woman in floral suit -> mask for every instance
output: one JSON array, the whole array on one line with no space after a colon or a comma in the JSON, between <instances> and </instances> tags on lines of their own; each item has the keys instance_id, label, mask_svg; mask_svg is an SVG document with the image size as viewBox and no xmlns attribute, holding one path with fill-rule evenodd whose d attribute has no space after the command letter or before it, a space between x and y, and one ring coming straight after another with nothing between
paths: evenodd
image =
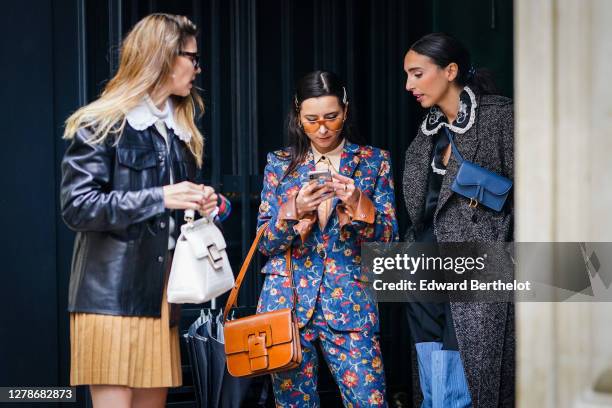
<instances>
[{"instance_id":1,"label":"woman in floral suit","mask_svg":"<svg viewBox=\"0 0 612 408\"><path fill-rule=\"evenodd\" d=\"M303 358L300 367L273 375L275 398L278 407L315 407L320 404L316 389L318 362L315 344L319 343L326 361L340 389L346 407L385 406L385 382L378 334L379 330L377 305L366 287L366 279L360 269L362 242L389 242L397 240L397 225L394 203L394 192L389 153L380 149L355 143L355 135L351 130L346 89L337 76L330 72L314 71L299 80L287 123L290 147L268 154L257 227L269 223L258 249L270 258L262 271L266 276L258 307L258 312L277 310L291 306L292 292L287 272L285 253L290 247L297 298L295 309L300 328ZM310 171L331 171L332 177L309 180Z\"/></svg>"}]
</instances>

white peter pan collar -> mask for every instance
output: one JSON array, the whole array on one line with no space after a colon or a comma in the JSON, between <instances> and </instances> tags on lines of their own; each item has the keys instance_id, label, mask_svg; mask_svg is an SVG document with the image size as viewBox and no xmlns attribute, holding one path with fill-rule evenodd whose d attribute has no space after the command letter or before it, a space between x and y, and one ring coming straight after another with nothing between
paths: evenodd
<instances>
[{"instance_id":1,"label":"white peter pan collar","mask_svg":"<svg viewBox=\"0 0 612 408\"><path fill-rule=\"evenodd\" d=\"M181 140L187 143L191 140L192 134L178 125L175 121L173 114L174 110L170 98L168 98L163 111L159 110L152 101L149 95L145 95L141 103L126 113L126 120L132 128L139 131L144 130L153 125L159 120L163 121L167 128L172 129L175 135Z\"/></svg>"}]
</instances>

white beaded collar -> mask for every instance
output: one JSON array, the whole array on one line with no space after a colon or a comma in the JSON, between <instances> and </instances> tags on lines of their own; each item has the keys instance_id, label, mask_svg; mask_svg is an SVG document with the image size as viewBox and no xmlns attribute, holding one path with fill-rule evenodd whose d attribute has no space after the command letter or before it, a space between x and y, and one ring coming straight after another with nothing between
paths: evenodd
<instances>
[{"instance_id":1,"label":"white beaded collar","mask_svg":"<svg viewBox=\"0 0 612 408\"><path fill-rule=\"evenodd\" d=\"M476 97L473 91L466 85L460 94L459 107L457 117L452 124L448 123L444 114L438 106L431 107L426 117L421 126L422 132L427 135L435 135L442 126L445 126L457 134L463 134L472 127L475 121L477 104Z\"/></svg>"}]
</instances>

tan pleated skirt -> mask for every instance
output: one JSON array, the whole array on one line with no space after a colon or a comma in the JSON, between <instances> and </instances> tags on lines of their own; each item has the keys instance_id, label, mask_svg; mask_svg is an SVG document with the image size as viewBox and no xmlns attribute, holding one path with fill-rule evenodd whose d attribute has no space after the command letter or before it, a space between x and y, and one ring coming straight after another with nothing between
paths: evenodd
<instances>
[{"instance_id":1,"label":"tan pleated skirt","mask_svg":"<svg viewBox=\"0 0 612 408\"><path fill-rule=\"evenodd\" d=\"M81 385L119 385L138 388L176 387L182 385L182 378L178 326L169 327L170 308L166 300L166 291L164 291L160 318L144 317L119 316L85 313L71 313L70 318L71 350L71 363L70 382L72 386Z\"/></svg>"}]
</instances>

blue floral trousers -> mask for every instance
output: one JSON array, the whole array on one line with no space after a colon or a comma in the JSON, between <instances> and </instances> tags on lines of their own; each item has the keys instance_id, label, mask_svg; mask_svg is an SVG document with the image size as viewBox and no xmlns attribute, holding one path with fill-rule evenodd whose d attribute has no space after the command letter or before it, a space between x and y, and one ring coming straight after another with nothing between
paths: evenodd
<instances>
[{"instance_id":1,"label":"blue floral trousers","mask_svg":"<svg viewBox=\"0 0 612 408\"><path fill-rule=\"evenodd\" d=\"M385 398L385 380L378 334L363 331L345 332L334 330L327 324L318 298L314 314L306 326L300 331L303 360L298 368L288 371L272 374L274 392L277 407L297 408L306 407L319 407L319 398L317 392L318 355L315 345L318 340L329 369L339 387L345 407L388 407Z\"/></svg>"}]
</instances>

